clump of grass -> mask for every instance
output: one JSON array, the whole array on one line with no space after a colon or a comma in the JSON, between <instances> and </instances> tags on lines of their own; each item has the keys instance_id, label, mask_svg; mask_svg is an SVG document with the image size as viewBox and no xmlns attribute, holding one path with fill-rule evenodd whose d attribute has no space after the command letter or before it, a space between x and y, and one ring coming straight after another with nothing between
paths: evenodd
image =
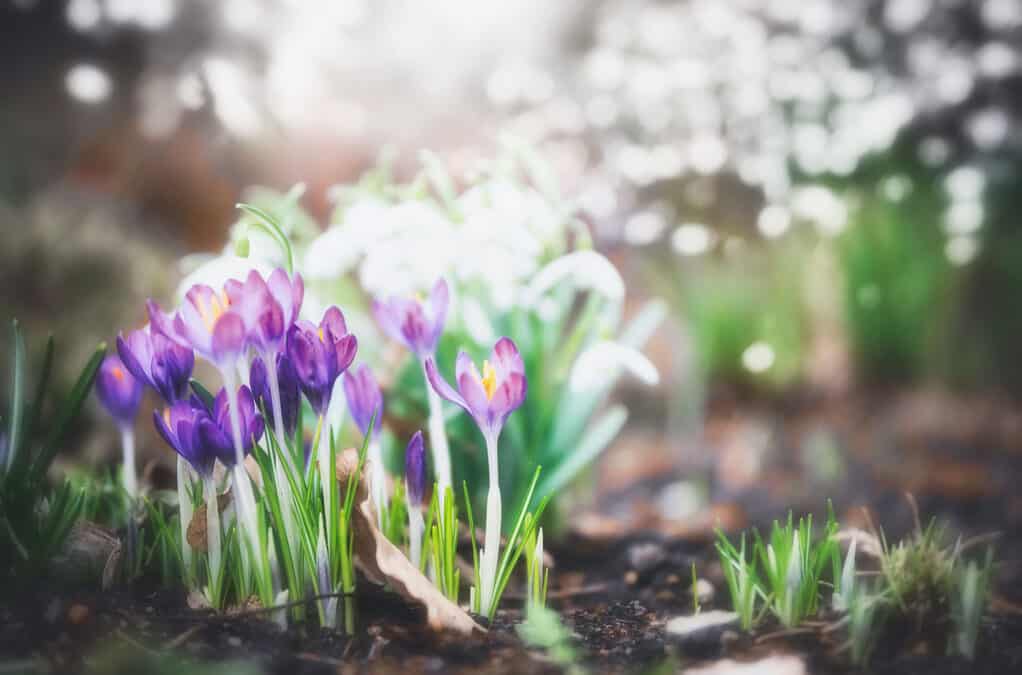
<instances>
[{"instance_id":1,"label":"clump of grass","mask_svg":"<svg viewBox=\"0 0 1022 675\"><path fill-rule=\"evenodd\" d=\"M820 537L814 538L811 517L799 519L797 527L791 514L785 524L774 522L769 539L764 539L754 530L754 549L750 555L743 532L736 547L718 530L716 544L732 603L744 631L754 628L768 611L787 628L792 628L821 613L824 589L831 587L831 606L840 616L834 626L846 625L848 638L846 647L855 666L867 665L885 627L895 620L911 623L920 636L925 629L949 630L949 652L973 659L992 584L993 553L991 548L983 561L965 560L964 552L988 538L948 544L947 529L933 521L924 529L916 516L916 531L910 536L890 546L882 532L862 533L852 538L843 562L838 541L839 526L831 509ZM862 538L862 552L876 557L876 583L866 585L860 579L856 560Z\"/></svg>"},{"instance_id":2,"label":"clump of grass","mask_svg":"<svg viewBox=\"0 0 1022 675\"><path fill-rule=\"evenodd\" d=\"M837 544L834 537L839 529L833 513L829 513L823 536L819 541L813 538L812 517L800 518L796 528L790 511L787 521L784 525L774 522L769 542L764 542L756 532L756 549L762 565L768 596L767 603L773 613L784 626L789 628L797 626L807 617L817 612L821 595L821 584L826 566L838 555Z\"/></svg>"},{"instance_id":3,"label":"clump of grass","mask_svg":"<svg viewBox=\"0 0 1022 675\"><path fill-rule=\"evenodd\" d=\"M740 625L743 630L750 630L758 621L756 610L757 601L765 595L758 578L754 559L747 555L746 538L745 532L741 534L738 549L733 545L722 531L718 530L716 547L721 559L722 566L734 610L739 615Z\"/></svg>"},{"instance_id":4,"label":"clump of grass","mask_svg":"<svg viewBox=\"0 0 1022 675\"><path fill-rule=\"evenodd\" d=\"M9 370L9 408L0 415L0 569L38 573L62 547L85 504L84 495L67 480L52 488L46 474L78 415L95 380L106 346L101 344L81 372L75 385L59 405L51 409L47 405L51 396L50 376L54 358L54 339L49 337L34 390L29 390L25 341L17 321L11 323L12 343Z\"/></svg>"},{"instance_id":5,"label":"clump of grass","mask_svg":"<svg viewBox=\"0 0 1022 675\"><path fill-rule=\"evenodd\" d=\"M949 650L971 660L975 657L976 645L978 640L980 625L990 597L993 565L993 548L988 548L983 562L969 561L955 577L955 588L951 596L952 604L952 617L954 628Z\"/></svg>"}]
</instances>

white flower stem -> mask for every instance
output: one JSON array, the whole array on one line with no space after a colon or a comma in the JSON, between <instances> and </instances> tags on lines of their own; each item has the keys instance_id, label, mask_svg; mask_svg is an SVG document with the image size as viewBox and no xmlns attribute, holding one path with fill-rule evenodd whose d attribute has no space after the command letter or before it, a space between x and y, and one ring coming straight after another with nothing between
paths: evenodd
<instances>
[{"instance_id":1,"label":"white flower stem","mask_svg":"<svg viewBox=\"0 0 1022 675\"><path fill-rule=\"evenodd\" d=\"M125 491L128 495L132 511L138 494L135 455L135 438L134 431L130 425L125 424L120 427L123 460L122 471L122 478Z\"/></svg>"},{"instance_id":2,"label":"white flower stem","mask_svg":"<svg viewBox=\"0 0 1022 675\"><path fill-rule=\"evenodd\" d=\"M220 574L222 569L221 550L221 531L218 498L215 482L211 476L203 478L203 488L206 506L206 533L208 554L209 594L211 602L216 606L220 601L220 593L221 583Z\"/></svg>"},{"instance_id":3,"label":"white flower stem","mask_svg":"<svg viewBox=\"0 0 1022 675\"><path fill-rule=\"evenodd\" d=\"M238 402L236 374L229 368L225 368L222 373L229 406L229 415L236 460L233 472L234 489L240 528L247 542L257 575L263 576L266 571L263 561L264 557L260 552L260 543L255 500L250 479L245 467L240 417Z\"/></svg>"},{"instance_id":4,"label":"white flower stem","mask_svg":"<svg viewBox=\"0 0 1022 675\"><path fill-rule=\"evenodd\" d=\"M497 449L498 439L494 436L487 434L486 441L489 472L489 485L487 497L486 527L484 537L484 547L480 554L480 606L482 613L488 615L492 614L493 604L495 600L497 567L499 558L499 548L501 531L502 505L499 481Z\"/></svg>"},{"instance_id":5,"label":"white flower stem","mask_svg":"<svg viewBox=\"0 0 1022 675\"><path fill-rule=\"evenodd\" d=\"M422 543L424 531L424 525L423 516L418 505L409 503L408 507L409 537L409 557L411 562L417 569L421 569L422 547Z\"/></svg>"},{"instance_id":6,"label":"white flower stem","mask_svg":"<svg viewBox=\"0 0 1022 675\"><path fill-rule=\"evenodd\" d=\"M281 454L285 455L289 470L295 475L297 471L293 455L288 451L289 447L283 424L282 406L277 368L275 355L269 354L264 357L270 391L272 412L274 419L275 431Z\"/></svg>"},{"instance_id":7,"label":"white flower stem","mask_svg":"<svg viewBox=\"0 0 1022 675\"><path fill-rule=\"evenodd\" d=\"M193 516L193 506L191 498L190 486L192 482L190 466L184 458L178 455L177 462L177 493L179 505L179 515L181 534L181 554L186 585L191 586L192 578L192 549L188 542L187 535L188 528Z\"/></svg>"},{"instance_id":8,"label":"white flower stem","mask_svg":"<svg viewBox=\"0 0 1022 675\"><path fill-rule=\"evenodd\" d=\"M423 364L423 371L429 406L429 431L435 478L438 485L441 505L445 497L447 488L451 487L453 491L449 446L445 428L441 397L431 387Z\"/></svg>"}]
</instances>

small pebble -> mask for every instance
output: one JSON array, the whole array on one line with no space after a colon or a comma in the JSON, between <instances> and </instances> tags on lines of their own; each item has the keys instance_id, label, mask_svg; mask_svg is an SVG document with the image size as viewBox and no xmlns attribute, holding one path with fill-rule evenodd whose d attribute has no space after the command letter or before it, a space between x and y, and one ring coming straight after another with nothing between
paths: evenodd
<instances>
[{"instance_id":1,"label":"small pebble","mask_svg":"<svg viewBox=\"0 0 1022 675\"><path fill-rule=\"evenodd\" d=\"M638 580L638 573L633 570L629 570L624 576L624 580L626 584L631 585L635 585Z\"/></svg>"},{"instance_id":2,"label":"small pebble","mask_svg":"<svg viewBox=\"0 0 1022 675\"><path fill-rule=\"evenodd\" d=\"M665 627L666 638L675 643L686 652L691 654L708 655L719 653L722 647L724 633L737 627L739 620L737 613L718 610L712 610L690 615L676 617L668 621Z\"/></svg>"},{"instance_id":3,"label":"small pebble","mask_svg":"<svg viewBox=\"0 0 1022 675\"><path fill-rule=\"evenodd\" d=\"M240 637L236 636L230 636L227 640L229 646L236 648L242 646L242 641Z\"/></svg>"},{"instance_id":4,"label":"small pebble","mask_svg":"<svg viewBox=\"0 0 1022 675\"><path fill-rule=\"evenodd\" d=\"M82 604L76 603L69 608L68 613L68 620L74 625L80 625L84 623L89 619L90 611L88 607Z\"/></svg>"}]
</instances>

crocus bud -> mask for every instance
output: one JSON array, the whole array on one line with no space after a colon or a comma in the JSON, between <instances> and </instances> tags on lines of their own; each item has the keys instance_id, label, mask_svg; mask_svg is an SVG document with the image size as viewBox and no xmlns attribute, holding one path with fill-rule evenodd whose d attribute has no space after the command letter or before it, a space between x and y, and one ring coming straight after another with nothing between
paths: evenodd
<instances>
[{"instance_id":1,"label":"crocus bud","mask_svg":"<svg viewBox=\"0 0 1022 675\"><path fill-rule=\"evenodd\" d=\"M413 507L421 504L425 493L426 481L425 450L421 429L413 435L406 449L405 466L405 479L408 504Z\"/></svg>"},{"instance_id":2,"label":"crocus bud","mask_svg":"<svg viewBox=\"0 0 1022 675\"><path fill-rule=\"evenodd\" d=\"M111 354L106 356L100 368L95 384L97 396L110 415L122 426L130 426L138 412L142 391L142 384L132 376L118 356Z\"/></svg>"}]
</instances>

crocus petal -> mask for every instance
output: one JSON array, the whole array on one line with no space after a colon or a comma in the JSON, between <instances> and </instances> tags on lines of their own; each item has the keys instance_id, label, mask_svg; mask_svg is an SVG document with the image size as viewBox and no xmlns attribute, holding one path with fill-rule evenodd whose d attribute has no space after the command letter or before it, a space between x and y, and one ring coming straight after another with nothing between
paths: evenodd
<instances>
[{"instance_id":1,"label":"crocus petal","mask_svg":"<svg viewBox=\"0 0 1022 675\"><path fill-rule=\"evenodd\" d=\"M383 400L381 391L368 365L362 364L355 373L345 373L343 377L343 385L349 411L363 435L367 434L369 430L369 424L375 414L374 430L379 431L381 424Z\"/></svg>"},{"instance_id":2,"label":"crocus petal","mask_svg":"<svg viewBox=\"0 0 1022 675\"><path fill-rule=\"evenodd\" d=\"M304 286L301 276L296 273L293 282L284 269L276 268L267 281L267 286L274 299L283 312L284 320L287 324L293 323L297 318L303 300Z\"/></svg>"},{"instance_id":3,"label":"crocus petal","mask_svg":"<svg viewBox=\"0 0 1022 675\"><path fill-rule=\"evenodd\" d=\"M129 424L133 421L137 413L142 393L142 383L131 374L117 355L109 354L104 358L95 381L95 390L99 399L110 415L122 425Z\"/></svg>"},{"instance_id":4,"label":"crocus petal","mask_svg":"<svg viewBox=\"0 0 1022 675\"><path fill-rule=\"evenodd\" d=\"M435 392L442 398L459 406L471 414L473 413L468 404L462 396L452 387L447 382L440 374L432 357L428 357L425 362L425 367L427 378Z\"/></svg>"},{"instance_id":5,"label":"crocus petal","mask_svg":"<svg viewBox=\"0 0 1022 675\"><path fill-rule=\"evenodd\" d=\"M371 306L372 313L376 322L384 334L390 338L402 342L404 341L400 328L400 320L390 303L377 300L373 300Z\"/></svg>"},{"instance_id":6,"label":"crocus petal","mask_svg":"<svg viewBox=\"0 0 1022 675\"><path fill-rule=\"evenodd\" d=\"M320 324L320 328L324 331L324 340L328 332L332 337L335 341L348 333L346 323L342 312L335 306L331 306L326 311Z\"/></svg>"},{"instance_id":7,"label":"crocus petal","mask_svg":"<svg viewBox=\"0 0 1022 675\"><path fill-rule=\"evenodd\" d=\"M527 383L524 375L517 373L511 373L504 381L499 384L490 403L492 411L501 417L501 424L515 410L521 406L524 401L527 391Z\"/></svg>"},{"instance_id":8,"label":"crocus petal","mask_svg":"<svg viewBox=\"0 0 1022 675\"><path fill-rule=\"evenodd\" d=\"M449 289L446 280L442 278L435 283L430 295L430 301L432 325L432 334L433 348L435 349L436 343L442 332L446 320L449 304Z\"/></svg>"},{"instance_id":9,"label":"crocus petal","mask_svg":"<svg viewBox=\"0 0 1022 675\"><path fill-rule=\"evenodd\" d=\"M478 371L470 356L463 350L461 350L456 358L455 371L455 377L456 381L460 381L463 375L467 373L474 373L477 378L479 377Z\"/></svg>"},{"instance_id":10,"label":"crocus petal","mask_svg":"<svg viewBox=\"0 0 1022 675\"><path fill-rule=\"evenodd\" d=\"M127 336L119 335L116 340L116 350L124 365L134 377L140 381L152 384L152 379L148 367L152 360L152 343L150 337L144 329L129 332Z\"/></svg>"},{"instance_id":11,"label":"crocus petal","mask_svg":"<svg viewBox=\"0 0 1022 675\"><path fill-rule=\"evenodd\" d=\"M339 374L345 371L353 361L357 353L358 344L357 339L353 334L347 334L334 345L337 373Z\"/></svg>"},{"instance_id":12,"label":"crocus petal","mask_svg":"<svg viewBox=\"0 0 1022 675\"><path fill-rule=\"evenodd\" d=\"M458 387L462 397L467 404L469 412L478 419L484 419L488 410L490 409L490 401L487 397L486 392L479 377L478 373L468 372L461 375L458 380Z\"/></svg>"},{"instance_id":13,"label":"crocus petal","mask_svg":"<svg viewBox=\"0 0 1022 675\"><path fill-rule=\"evenodd\" d=\"M502 337L495 345L491 354L491 364L498 374L498 377L502 379L513 373L522 374L525 372L524 363L519 351L514 342L509 337Z\"/></svg>"},{"instance_id":14,"label":"crocus petal","mask_svg":"<svg viewBox=\"0 0 1022 675\"><path fill-rule=\"evenodd\" d=\"M212 333L211 352L217 363L225 363L231 359L237 357L244 350L246 338L245 324L241 317L236 313L232 311L225 313L217 320Z\"/></svg>"},{"instance_id":15,"label":"crocus petal","mask_svg":"<svg viewBox=\"0 0 1022 675\"><path fill-rule=\"evenodd\" d=\"M147 312L150 322L151 330L159 333L177 344L187 347L190 346L187 340L176 329L174 319L163 311L157 303L150 298L146 303Z\"/></svg>"}]
</instances>

